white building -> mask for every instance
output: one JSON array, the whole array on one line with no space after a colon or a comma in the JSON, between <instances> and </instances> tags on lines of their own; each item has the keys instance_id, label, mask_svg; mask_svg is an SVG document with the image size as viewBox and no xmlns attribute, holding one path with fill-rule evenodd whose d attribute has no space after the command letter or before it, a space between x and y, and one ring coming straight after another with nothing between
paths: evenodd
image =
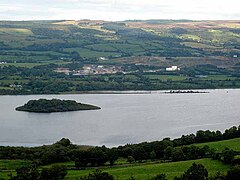
<instances>
[{"instance_id":1,"label":"white building","mask_svg":"<svg viewBox=\"0 0 240 180\"><path fill-rule=\"evenodd\" d=\"M167 66L166 71L179 71L181 69L177 67L179 66L170 66L172 67L168 67Z\"/></svg>"},{"instance_id":2,"label":"white building","mask_svg":"<svg viewBox=\"0 0 240 180\"><path fill-rule=\"evenodd\" d=\"M107 60L107 58L103 57L99 57L99 60Z\"/></svg>"}]
</instances>

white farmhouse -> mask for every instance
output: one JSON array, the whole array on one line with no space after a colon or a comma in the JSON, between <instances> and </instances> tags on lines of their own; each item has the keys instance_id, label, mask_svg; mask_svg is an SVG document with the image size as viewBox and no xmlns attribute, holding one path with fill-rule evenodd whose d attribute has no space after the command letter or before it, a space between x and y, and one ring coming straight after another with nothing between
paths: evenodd
<instances>
[{"instance_id":1,"label":"white farmhouse","mask_svg":"<svg viewBox=\"0 0 240 180\"><path fill-rule=\"evenodd\" d=\"M179 71L181 69L177 67L179 66L170 66L172 67L168 67L167 66L166 71Z\"/></svg>"},{"instance_id":2,"label":"white farmhouse","mask_svg":"<svg viewBox=\"0 0 240 180\"><path fill-rule=\"evenodd\" d=\"M107 60L107 58L105 57L99 57L99 60Z\"/></svg>"}]
</instances>

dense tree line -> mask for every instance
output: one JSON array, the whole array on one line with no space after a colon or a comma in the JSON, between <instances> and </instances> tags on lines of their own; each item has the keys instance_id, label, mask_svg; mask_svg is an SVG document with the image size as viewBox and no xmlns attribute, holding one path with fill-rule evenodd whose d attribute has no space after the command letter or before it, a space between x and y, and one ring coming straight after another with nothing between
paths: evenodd
<instances>
[{"instance_id":1,"label":"dense tree line","mask_svg":"<svg viewBox=\"0 0 240 180\"><path fill-rule=\"evenodd\" d=\"M0 79L3 80L0 85L4 89L0 89L0 94L53 94L65 92L93 91L106 90L163 90L170 89L174 90L181 89L203 89L227 88L235 88L240 87L240 75L236 68L233 72L213 66L200 66L184 69L180 72L161 72L151 73L143 72L152 68L145 66L127 65L123 68L132 71L137 71L130 74L135 78L129 78L129 75L122 74L120 73L112 75L104 75L82 76L66 75L62 73L57 73L53 71L59 67L57 64L50 64L48 65L42 65L31 68L27 68L11 66L5 66L0 68ZM149 78L148 75L172 75L187 77L183 80L179 81L174 81L170 79L166 80L162 80L158 78ZM229 78L222 80L206 80L196 77L199 75L209 75L209 73L220 75L224 75L228 74ZM84 63L81 61L73 61L75 62L62 66L71 70L82 67ZM22 88L9 89L9 87L12 83L13 76L16 84L20 84ZM231 74L235 79L231 78Z\"/></svg>"},{"instance_id":2,"label":"dense tree line","mask_svg":"<svg viewBox=\"0 0 240 180\"><path fill-rule=\"evenodd\" d=\"M189 167L181 176L177 176L173 179L176 180L239 180L240 174L240 166L238 165L231 167L231 169L227 171L227 173L226 175L221 173L222 172L217 172L215 175L211 176L209 176L207 169L201 164L199 164L193 163L191 167Z\"/></svg>"},{"instance_id":3,"label":"dense tree line","mask_svg":"<svg viewBox=\"0 0 240 180\"><path fill-rule=\"evenodd\" d=\"M24 166L20 168L16 169L16 175L14 175L10 174L10 180L63 180L66 175L67 175L67 171L65 166L57 165L53 165L52 167L48 168L43 168L43 169L39 171L35 165L31 165L33 166Z\"/></svg>"},{"instance_id":4,"label":"dense tree line","mask_svg":"<svg viewBox=\"0 0 240 180\"><path fill-rule=\"evenodd\" d=\"M113 148L108 148L104 146L100 147L90 147L86 150L82 150L80 146L74 145L67 139L63 139L53 145L29 148L25 147L0 147L0 159L22 159L31 160L40 165L55 163L60 162L74 161L77 168L83 168L87 166L98 166L105 165L108 161L112 166L119 157L127 158L130 164L135 161L141 162L145 160L152 159L152 160L159 159L169 161L177 161L195 159L206 157L212 157L216 159L221 159L227 163L232 163L235 152L229 150L219 154L215 153L214 150L207 146L201 147L194 146L189 144L216 141L240 137L240 127L233 127L222 133L218 131L199 131L195 134L185 135L180 138L172 140L168 138L163 139L162 141L148 142L137 144L130 144Z\"/></svg>"}]
</instances>

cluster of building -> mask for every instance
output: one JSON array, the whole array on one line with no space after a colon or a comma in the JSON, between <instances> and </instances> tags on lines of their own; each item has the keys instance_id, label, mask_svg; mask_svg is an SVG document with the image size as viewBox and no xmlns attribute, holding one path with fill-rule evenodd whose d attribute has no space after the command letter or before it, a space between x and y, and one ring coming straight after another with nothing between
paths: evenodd
<instances>
[{"instance_id":1,"label":"cluster of building","mask_svg":"<svg viewBox=\"0 0 240 180\"><path fill-rule=\"evenodd\" d=\"M109 74L116 74L117 72L121 72L121 68L120 67L112 66L94 65L85 65L82 70L74 71L73 70L73 75L92 75Z\"/></svg>"},{"instance_id":2,"label":"cluster of building","mask_svg":"<svg viewBox=\"0 0 240 180\"><path fill-rule=\"evenodd\" d=\"M22 89L23 88L22 85L11 84L9 87L11 88L18 89Z\"/></svg>"},{"instance_id":3,"label":"cluster of building","mask_svg":"<svg viewBox=\"0 0 240 180\"><path fill-rule=\"evenodd\" d=\"M0 64L7 64L7 62L0 62Z\"/></svg>"},{"instance_id":4,"label":"cluster of building","mask_svg":"<svg viewBox=\"0 0 240 180\"><path fill-rule=\"evenodd\" d=\"M70 68L57 68L54 72L63 73L67 75L71 74L75 76L80 75L94 75L111 74L115 74L119 72L123 72L121 68L121 67L112 66L108 65L105 66L101 65L84 65L82 69L78 70L74 70L72 71L68 69Z\"/></svg>"},{"instance_id":5,"label":"cluster of building","mask_svg":"<svg viewBox=\"0 0 240 180\"><path fill-rule=\"evenodd\" d=\"M69 70L69 68L58 68L55 70L54 71L58 73L63 73L67 75L69 75L72 71Z\"/></svg>"},{"instance_id":6,"label":"cluster of building","mask_svg":"<svg viewBox=\"0 0 240 180\"><path fill-rule=\"evenodd\" d=\"M87 64L89 65L84 65L81 69L71 70L68 68L58 68L54 70L55 72L59 73L63 73L67 75L71 75L70 74L75 76L86 75L96 75L111 74L115 74L120 72L125 74L126 72L123 71L121 67L112 65L103 65ZM166 71L172 71L170 72L176 71L180 71L180 68L177 66L166 67ZM156 72L160 70L150 70L148 71L144 71L147 72Z\"/></svg>"}]
</instances>

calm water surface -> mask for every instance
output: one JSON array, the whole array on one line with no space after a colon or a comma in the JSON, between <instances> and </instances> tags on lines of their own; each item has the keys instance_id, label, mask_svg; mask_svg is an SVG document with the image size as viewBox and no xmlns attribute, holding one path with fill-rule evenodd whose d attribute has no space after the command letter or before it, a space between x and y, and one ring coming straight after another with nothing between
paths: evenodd
<instances>
[{"instance_id":1,"label":"calm water surface","mask_svg":"<svg viewBox=\"0 0 240 180\"><path fill-rule=\"evenodd\" d=\"M0 145L30 146L34 146L53 143L61 139L62 137L69 138L73 143L85 145L98 145L115 146L128 143L136 143L146 141L160 140L165 137L169 137L173 138L181 136L183 134L193 133L200 129L223 130L232 126L240 124L240 90L211 90L206 94L165 94L161 92L155 92L151 94L91 94L69 95L41 95L19 96L0 96ZM38 99L40 98L50 98L70 99L99 106L103 109L95 111L82 111L59 113L41 114L15 111L15 107L22 105L31 99Z\"/></svg>"}]
</instances>

